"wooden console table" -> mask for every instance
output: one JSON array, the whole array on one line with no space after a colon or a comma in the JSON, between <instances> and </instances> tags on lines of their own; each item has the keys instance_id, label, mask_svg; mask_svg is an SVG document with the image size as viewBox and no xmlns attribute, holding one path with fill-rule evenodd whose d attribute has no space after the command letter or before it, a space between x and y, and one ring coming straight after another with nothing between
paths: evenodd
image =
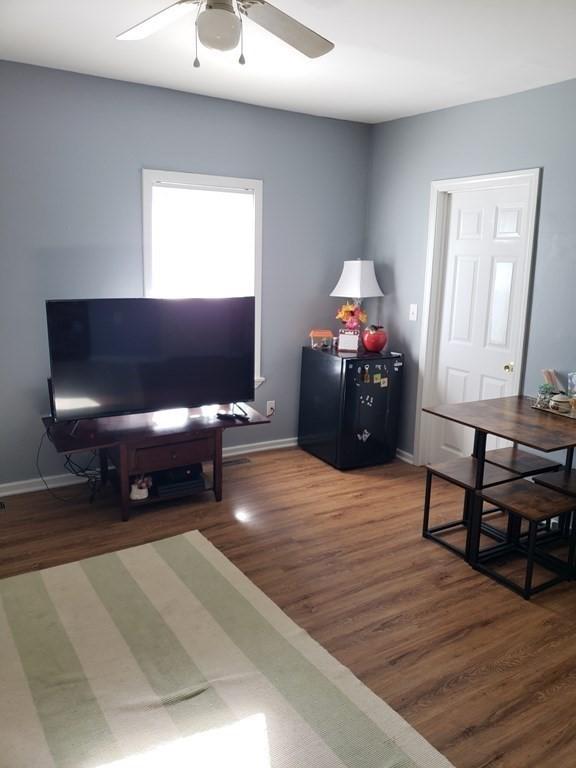
<instances>
[{"instance_id":1,"label":"wooden console table","mask_svg":"<svg viewBox=\"0 0 576 768\"><path fill-rule=\"evenodd\" d=\"M94 450L99 452L101 480L104 485L107 481L109 461L115 466L118 472L123 520L129 520L131 508L167 499L165 497L152 496L140 501L130 501L130 477L151 472L170 469L201 462L213 462L213 491L217 502L222 499L222 434L225 429L270 423L268 419L249 406L242 405L250 420L219 420L216 415L217 411L231 412L231 405L221 405L187 410L189 415L176 426L162 425L152 413L109 417L79 421L74 432L69 422L55 422L47 415L42 420L51 441L59 453L70 454ZM188 490L180 495L191 495Z\"/></svg>"}]
</instances>

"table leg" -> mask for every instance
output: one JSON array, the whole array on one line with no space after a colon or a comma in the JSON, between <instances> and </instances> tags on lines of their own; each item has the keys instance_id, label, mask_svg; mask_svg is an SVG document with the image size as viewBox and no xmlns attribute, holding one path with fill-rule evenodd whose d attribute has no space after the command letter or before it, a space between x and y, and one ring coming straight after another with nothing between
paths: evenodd
<instances>
[{"instance_id":1,"label":"table leg","mask_svg":"<svg viewBox=\"0 0 576 768\"><path fill-rule=\"evenodd\" d=\"M522 530L522 519L517 515L509 514L507 527L506 542L516 547L519 542Z\"/></svg>"},{"instance_id":2,"label":"table leg","mask_svg":"<svg viewBox=\"0 0 576 768\"><path fill-rule=\"evenodd\" d=\"M474 497L474 493L469 490L465 490L464 495L463 518L464 525L468 526L470 519L471 509L471 505Z\"/></svg>"},{"instance_id":3,"label":"table leg","mask_svg":"<svg viewBox=\"0 0 576 768\"><path fill-rule=\"evenodd\" d=\"M566 516L562 517L556 518L551 522L556 524L561 536L565 537L569 536L569 521L567 528L566 523ZM574 447L566 448L566 455L564 467L564 471L567 473L571 472L573 465L574 451Z\"/></svg>"},{"instance_id":4,"label":"table leg","mask_svg":"<svg viewBox=\"0 0 576 768\"><path fill-rule=\"evenodd\" d=\"M221 501L222 497L222 430L217 430L214 436L214 448L213 471L213 488L216 501Z\"/></svg>"},{"instance_id":5,"label":"table leg","mask_svg":"<svg viewBox=\"0 0 576 768\"><path fill-rule=\"evenodd\" d=\"M570 541L569 545L568 566L567 570L569 577L573 579L575 577L576 563L576 513L572 512L570 515L570 526L569 531Z\"/></svg>"},{"instance_id":6,"label":"table leg","mask_svg":"<svg viewBox=\"0 0 576 768\"><path fill-rule=\"evenodd\" d=\"M103 488L107 484L108 478L108 456L107 451L104 447L99 450L100 481Z\"/></svg>"},{"instance_id":7,"label":"table leg","mask_svg":"<svg viewBox=\"0 0 576 768\"><path fill-rule=\"evenodd\" d=\"M483 483L485 456L487 433L478 429L475 431L473 455L477 462L475 482L475 492L470 500L470 523L469 532L467 538L467 560L473 565L478 562L482 516L483 501L478 492L482 489Z\"/></svg>"},{"instance_id":8,"label":"table leg","mask_svg":"<svg viewBox=\"0 0 576 768\"><path fill-rule=\"evenodd\" d=\"M119 449L120 461L119 474L121 498L122 520L125 521L129 520L130 516L130 479L128 471L128 462L127 447L121 444Z\"/></svg>"}]
</instances>

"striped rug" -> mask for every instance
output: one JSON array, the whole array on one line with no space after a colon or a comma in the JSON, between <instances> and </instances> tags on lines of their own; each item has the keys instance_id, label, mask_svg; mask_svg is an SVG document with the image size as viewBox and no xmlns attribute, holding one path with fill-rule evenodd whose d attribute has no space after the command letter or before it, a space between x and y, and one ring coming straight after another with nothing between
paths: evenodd
<instances>
[{"instance_id":1,"label":"striped rug","mask_svg":"<svg viewBox=\"0 0 576 768\"><path fill-rule=\"evenodd\" d=\"M0 767L14 768L288 768L449 768L450 763L421 737L405 721L300 629L198 532L0 581Z\"/></svg>"}]
</instances>

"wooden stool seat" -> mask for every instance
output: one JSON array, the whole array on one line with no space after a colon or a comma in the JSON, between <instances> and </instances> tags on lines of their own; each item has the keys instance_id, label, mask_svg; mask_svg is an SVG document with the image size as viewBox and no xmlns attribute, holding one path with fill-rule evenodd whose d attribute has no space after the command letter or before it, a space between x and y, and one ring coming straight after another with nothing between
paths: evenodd
<instances>
[{"instance_id":1,"label":"wooden stool seat","mask_svg":"<svg viewBox=\"0 0 576 768\"><path fill-rule=\"evenodd\" d=\"M548 474L535 478L535 482L542 486L549 488L576 498L576 470L572 469Z\"/></svg>"},{"instance_id":2,"label":"wooden stool seat","mask_svg":"<svg viewBox=\"0 0 576 768\"><path fill-rule=\"evenodd\" d=\"M474 490L476 481L477 461L474 457L464 457L441 463L427 466L427 471L439 477L468 490ZM485 463L484 467L483 484L483 488L489 487L518 479L518 475L497 466Z\"/></svg>"},{"instance_id":3,"label":"wooden stool seat","mask_svg":"<svg viewBox=\"0 0 576 768\"><path fill-rule=\"evenodd\" d=\"M482 491L481 495L486 500L527 520L539 522L571 512L576 507L576 502L571 498L559 492L523 479L518 479L504 485Z\"/></svg>"},{"instance_id":4,"label":"wooden stool seat","mask_svg":"<svg viewBox=\"0 0 576 768\"><path fill-rule=\"evenodd\" d=\"M521 478L505 484L477 492L482 499L496 505L502 510L508 513L508 531L510 540L504 550L483 556L479 553L479 522L474 521L474 531L471 535L470 550L475 558L475 567L495 580L520 594L527 600L533 595L562 581L570 578L574 565L576 549L576 531L573 524L573 512L576 507L576 499L552 489ZM492 556L498 557L510 553L519 553L526 557L526 568L524 586L520 586L510 579L487 565ZM563 537L569 544L567 560L563 560L544 551L539 545L548 538L545 530L541 537L539 525L543 522L547 523L553 518L559 518ZM547 568L558 575L553 578L533 588L532 582L535 561ZM521 532L522 519L528 522L527 544L523 539Z\"/></svg>"},{"instance_id":5,"label":"wooden stool seat","mask_svg":"<svg viewBox=\"0 0 576 768\"><path fill-rule=\"evenodd\" d=\"M520 449L516 447L510 447L487 451L485 455L485 461L513 472L520 476L523 477L554 471L561 467L560 463Z\"/></svg>"}]
</instances>

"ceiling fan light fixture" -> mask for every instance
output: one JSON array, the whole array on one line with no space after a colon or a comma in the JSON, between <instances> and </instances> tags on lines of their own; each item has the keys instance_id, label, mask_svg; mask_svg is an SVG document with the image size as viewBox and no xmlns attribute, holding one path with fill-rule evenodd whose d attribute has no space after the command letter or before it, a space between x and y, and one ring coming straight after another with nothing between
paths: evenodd
<instances>
[{"instance_id":1,"label":"ceiling fan light fixture","mask_svg":"<svg viewBox=\"0 0 576 768\"><path fill-rule=\"evenodd\" d=\"M199 14L197 21L197 28L199 40L205 47L223 51L227 51L236 48L240 40L241 22L237 15L231 10L220 8L214 8L208 7Z\"/></svg>"},{"instance_id":2,"label":"ceiling fan light fixture","mask_svg":"<svg viewBox=\"0 0 576 768\"><path fill-rule=\"evenodd\" d=\"M198 67L197 44L199 39L205 47L227 52L237 47L242 38L242 19L246 17L273 35L310 58L316 58L325 54L334 48L333 44L276 7L267 0L177 0L170 5L119 34L116 39L121 40L140 40L148 37L195 8L197 12L195 27L196 55L194 66ZM245 64L243 49L241 49L239 63Z\"/></svg>"}]
</instances>

